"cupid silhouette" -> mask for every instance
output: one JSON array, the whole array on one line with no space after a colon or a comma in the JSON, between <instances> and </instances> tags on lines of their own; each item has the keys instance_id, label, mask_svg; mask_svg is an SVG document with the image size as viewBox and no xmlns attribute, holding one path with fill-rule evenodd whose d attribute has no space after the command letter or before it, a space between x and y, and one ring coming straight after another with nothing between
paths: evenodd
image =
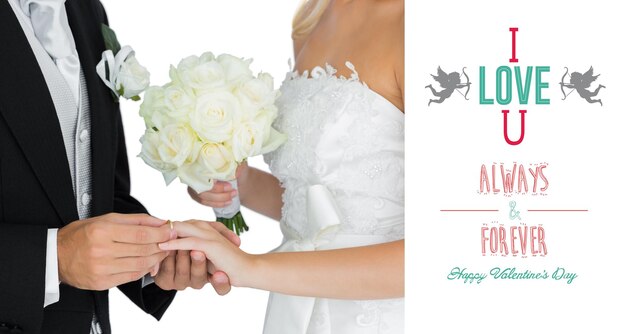
<instances>
[{"instance_id":1,"label":"cupid silhouette","mask_svg":"<svg viewBox=\"0 0 626 334\"><path fill-rule=\"evenodd\" d=\"M466 81L465 83L461 83L460 73L454 72L448 74L442 70L440 65L437 70L437 75L430 75L435 79L444 90L436 91L433 87L431 83L424 88L429 88L434 96L440 99L430 99L428 106L432 103L441 103L451 96L455 90L464 96L465 100L469 100L467 96L469 92L471 83L468 76L465 72L465 66L462 72L465 77ZM467 87L465 94L461 93L459 89Z\"/></svg>"},{"instance_id":2,"label":"cupid silhouette","mask_svg":"<svg viewBox=\"0 0 626 334\"><path fill-rule=\"evenodd\" d=\"M568 75L569 69L565 66L566 71L562 77L560 84L563 95L562 100L565 100L573 91L577 91L579 95L589 103L600 103L601 107L603 105L601 99L593 99L591 98L597 96L601 88L607 88L601 84L593 91L587 90L591 85L599 76L599 74L594 76L593 73L593 67L583 74L576 72L571 72L569 83L565 83L565 77ZM565 94L564 88L571 89L569 93Z\"/></svg>"}]
</instances>

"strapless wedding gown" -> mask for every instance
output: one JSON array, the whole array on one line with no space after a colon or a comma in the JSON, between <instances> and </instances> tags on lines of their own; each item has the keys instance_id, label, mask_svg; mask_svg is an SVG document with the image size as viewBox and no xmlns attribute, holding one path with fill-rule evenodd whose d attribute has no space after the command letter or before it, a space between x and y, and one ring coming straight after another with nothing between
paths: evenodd
<instances>
[{"instance_id":1,"label":"strapless wedding gown","mask_svg":"<svg viewBox=\"0 0 626 334\"><path fill-rule=\"evenodd\" d=\"M346 63L353 73L350 78L337 77L332 67L317 67L309 73L290 73L281 88L282 94L278 101L279 115L275 123L276 128L288 136L287 142L276 151L264 156L272 172L279 180L284 188L281 228L285 242L275 251L282 252L323 250L362 246L404 239L404 114L390 102L370 89L360 81L352 64ZM264 334L299 334L404 333L404 299L372 300L340 300L290 296L271 292L269 299Z\"/></svg>"}]
</instances>

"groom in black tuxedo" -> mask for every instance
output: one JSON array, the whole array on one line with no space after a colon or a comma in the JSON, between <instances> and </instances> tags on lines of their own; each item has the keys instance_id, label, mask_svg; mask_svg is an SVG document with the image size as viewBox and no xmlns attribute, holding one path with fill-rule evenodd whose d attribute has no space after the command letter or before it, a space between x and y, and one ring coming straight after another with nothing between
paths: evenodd
<instances>
[{"instance_id":1,"label":"groom in black tuxedo","mask_svg":"<svg viewBox=\"0 0 626 334\"><path fill-rule=\"evenodd\" d=\"M146 214L146 209L131 196L127 155L119 106L95 72L105 46L100 26L108 20L99 0L21 0L0 0L0 333L111 333L107 289L116 286L138 306L159 320L174 298L175 292L162 290L149 276L167 256L156 245L173 237L167 224ZM204 260L200 262L177 254L175 263L171 256L164 263L156 282L169 288L183 289L188 281L197 289L209 281ZM56 38L45 25L50 18L62 20L70 33L71 51L66 58L56 56ZM222 293L229 284L211 282ZM47 9L58 5L63 10L52 15ZM183 279L194 272L201 276Z\"/></svg>"}]
</instances>

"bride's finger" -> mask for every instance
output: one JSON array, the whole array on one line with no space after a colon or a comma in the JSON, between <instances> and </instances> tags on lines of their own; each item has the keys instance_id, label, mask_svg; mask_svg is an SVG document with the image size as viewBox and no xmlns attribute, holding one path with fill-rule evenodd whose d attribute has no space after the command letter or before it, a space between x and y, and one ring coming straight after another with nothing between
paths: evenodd
<instances>
[{"instance_id":1,"label":"bride's finger","mask_svg":"<svg viewBox=\"0 0 626 334\"><path fill-rule=\"evenodd\" d=\"M219 222L211 221L192 220L187 222L201 229L211 231L211 232L216 231L220 233L224 237L232 243L238 247L241 245L241 240L239 236L235 233L229 229L223 224Z\"/></svg>"},{"instance_id":2,"label":"bride's finger","mask_svg":"<svg viewBox=\"0 0 626 334\"><path fill-rule=\"evenodd\" d=\"M193 200L197 202L202 204L201 201L202 201L199 197L197 192L190 187L188 187L188 193Z\"/></svg>"},{"instance_id":3,"label":"bride's finger","mask_svg":"<svg viewBox=\"0 0 626 334\"><path fill-rule=\"evenodd\" d=\"M214 184L213 188L209 191L211 192L218 193L228 193L232 191L232 185L228 182L220 181L216 181Z\"/></svg>"},{"instance_id":4,"label":"bride's finger","mask_svg":"<svg viewBox=\"0 0 626 334\"><path fill-rule=\"evenodd\" d=\"M195 237L185 237L158 244L162 250L195 250L204 252L206 255L206 244L210 241Z\"/></svg>"},{"instance_id":5,"label":"bride's finger","mask_svg":"<svg viewBox=\"0 0 626 334\"><path fill-rule=\"evenodd\" d=\"M244 161L237 167L236 172L236 178L239 179L242 174L244 170L248 168L248 163L245 161Z\"/></svg>"},{"instance_id":6,"label":"bride's finger","mask_svg":"<svg viewBox=\"0 0 626 334\"><path fill-rule=\"evenodd\" d=\"M198 194L198 197L203 200L225 202L231 200L236 194L236 190L231 190L233 191L225 192L215 192L211 191Z\"/></svg>"},{"instance_id":7,"label":"bride's finger","mask_svg":"<svg viewBox=\"0 0 626 334\"><path fill-rule=\"evenodd\" d=\"M212 237L216 232L214 228L209 228L201 227L202 224L208 224L208 222L197 221L191 220L193 221L175 222L174 224L174 228L178 237L198 237L203 239L207 239Z\"/></svg>"},{"instance_id":8,"label":"bride's finger","mask_svg":"<svg viewBox=\"0 0 626 334\"><path fill-rule=\"evenodd\" d=\"M232 202L231 200L223 201L218 201L204 200L202 199L198 202L206 206L212 207L215 208L220 208L225 207L233 203Z\"/></svg>"},{"instance_id":9,"label":"bride's finger","mask_svg":"<svg viewBox=\"0 0 626 334\"><path fill-rule=\"evenodd\" d=\"M235 233L229 229L223 224L219 222L209 222L210 226L216 230L224 237L230 241L232 243L238 247L241 245L241 240L239 236Z\"/></svg>"},{"instance_id":10,"label":"bride's finger","mask_svg":"<svg viewBox=\"0 0 626 334\"><path fill-rule=\"evenodd\" d=\"M183 238L188 237L198 237L204 239L211 239L220 238L214 234L218 233L236 246L239 247L241 243L239 236L238 236L221 223L217 222L209 222L197 220L190 220L192 221L178 222L174 223L174 228L178 236Z\"/></svg>"}]
</instances>

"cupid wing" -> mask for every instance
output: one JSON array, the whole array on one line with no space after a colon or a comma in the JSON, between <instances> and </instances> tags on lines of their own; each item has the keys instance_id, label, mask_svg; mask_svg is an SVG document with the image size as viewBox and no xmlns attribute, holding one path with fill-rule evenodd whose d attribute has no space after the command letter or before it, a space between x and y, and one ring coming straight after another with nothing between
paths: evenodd
<instances>
[{"instance_id":1,"label":"cupid wing","mask_svg":"<svg viewBox=\"0 0 626 334\"><path fill-rule=\"evenodd\" d=\"M589 85L599 77L599 75L593 75L593 67L591 66L589 70L583 74L583 81L584 83Z\"/></svg>"},{"instance_id":2,"label":"cupid wing","mask_svg":"<svg viewBox=\"0 0 626 334\"><path fill-rule=\"evenodd\" d=\"M448 74L442 70L440 66L439 66L437 70L437 75L431 75L434 79L436 81L441 84L447 81Z\"/></svg>"}]
</instances>

